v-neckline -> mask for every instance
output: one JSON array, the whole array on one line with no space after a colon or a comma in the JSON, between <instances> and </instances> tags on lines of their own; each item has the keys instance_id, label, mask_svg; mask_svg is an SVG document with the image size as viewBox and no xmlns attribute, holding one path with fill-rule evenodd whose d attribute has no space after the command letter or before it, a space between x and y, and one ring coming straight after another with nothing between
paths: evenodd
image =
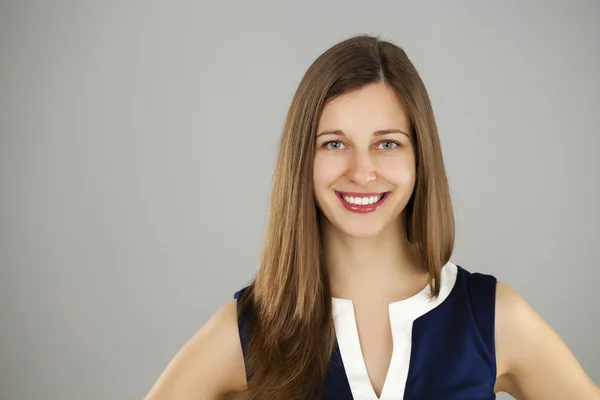
<instances>
[{"instance_id":1,"label":"v-neckline","mask_svg":"<svg viewBox=\"0 0 600 400\"><path fill-rule=\"evenodd\" d=\"M380 395L378 398L369 376L358 331L357 319L355 313L353 300L333 297L332 302L336 336L336 346L340 353L340 359L354 400L402 400L409 370L412 340L412 327L415 320L435 308L447 298L455 284L458 271L457 266L448 262L442 269L441 289L440 294L437 298L429 299L430 289L429 285L418 293L408 298L388 304L388 309L392 338L392 353Z\"/></svg>"}]
</instances>

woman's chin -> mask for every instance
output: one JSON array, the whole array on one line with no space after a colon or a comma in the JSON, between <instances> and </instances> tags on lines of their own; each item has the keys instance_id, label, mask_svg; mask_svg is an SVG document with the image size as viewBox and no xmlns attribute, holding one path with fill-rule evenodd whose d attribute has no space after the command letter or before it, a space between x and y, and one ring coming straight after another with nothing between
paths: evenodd
<instances>
[{"instance_id":1,"label":"woman's chin","mask_svg":"<svg viewBox=\"0 0 600 400\"><path fill-rule=\"evenodd\" d=\"M356 223L346 222L337 226L337 230L343 235L349 237L359 239L365 239L377 237L381 235L384 230L384 226L382 224L372 223Z\"/></svg>"}]
</instances>

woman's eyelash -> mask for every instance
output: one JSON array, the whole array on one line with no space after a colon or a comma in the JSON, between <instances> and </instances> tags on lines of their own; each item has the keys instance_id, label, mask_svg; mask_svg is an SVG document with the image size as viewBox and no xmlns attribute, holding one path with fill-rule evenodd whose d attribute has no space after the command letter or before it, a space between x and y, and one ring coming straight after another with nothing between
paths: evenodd
<instances>
[{"instance_id":1,"label":"woman's eyelash","mask_svg":"<svg viewBox=\"0 0 600 400\"><path fill-rule=\"evenodd\" d=\"M343 145L343 143L337 140L330 140L332 141L328 141L322 144L322 147L327 148L330 144L334 144L334 143L339 145Z\"/></svg>"},{"instance_id":2,"label":"woman's eyelash","mask_svg":"<svg viewBox=\"0 0 600 400\"><path fill-rule=\"evenodd\" d=\"M322 148L326 148L332 150L336 150L336 148L330 149L330 145L334 144L341 147L346 145L342 142L338 140L329 140L331 141L324 142L321 146ZM401 143L394 140L384 140L377 143L376 146L379 146L383 144L391 143L396 146L392 149L389 150L392 150L403 146L402 145Z\"/></svg>"},{"instance_id":3,"label":"woman's eyelash","mask_svg":"<svg viewBox=\"0 0 600 400\"><path fill-rule=\"evenodd\" d=\"M385 140L378 143L378 145L380 145L384 143L392 143L398 148L402 146L403 145L399 142L392 140Z\"/></svg>"}]
</instances>

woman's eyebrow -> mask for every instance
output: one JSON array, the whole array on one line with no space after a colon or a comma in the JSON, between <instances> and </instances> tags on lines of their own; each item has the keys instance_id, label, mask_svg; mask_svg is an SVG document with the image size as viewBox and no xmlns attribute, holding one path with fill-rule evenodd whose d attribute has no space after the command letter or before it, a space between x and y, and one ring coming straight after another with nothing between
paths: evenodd
<instances>
[{"instance_id":1,"label":"woman's eyebrow","mask_svg":"<svg viewBox=\"0 0 600 400\"><path fill-rule=\"evenodd\" d=\"M406 135L407 137L411 136L406 132L399 129L392 128L394 129L387 129L377 130L373 132L373 136L379 136L394 133L398 133ZM318 138L319 136L331 134L339 136L346 136L344 132L341 130L337 129L335 130L326 130L319 133L315 136Z\"/></svg>"}]
</instances>

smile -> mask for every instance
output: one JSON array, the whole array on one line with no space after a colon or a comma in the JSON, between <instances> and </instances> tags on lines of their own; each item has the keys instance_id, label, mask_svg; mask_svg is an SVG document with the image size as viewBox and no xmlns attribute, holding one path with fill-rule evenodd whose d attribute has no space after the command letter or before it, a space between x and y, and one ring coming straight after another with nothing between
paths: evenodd
<instances>
[{"instance_id":1,"label":"smile","mask_svg":"<svg viewBox=\"0 0 600 400\"><path fill-rule=\"evenodd\" d=\"M368 213L376 211L384 203L388 196L389 192L375 193L360 193L340 192L336 191L337 196L340 200L343 206L349 211L356 213Z\"/></svg>"}]
</instances>

